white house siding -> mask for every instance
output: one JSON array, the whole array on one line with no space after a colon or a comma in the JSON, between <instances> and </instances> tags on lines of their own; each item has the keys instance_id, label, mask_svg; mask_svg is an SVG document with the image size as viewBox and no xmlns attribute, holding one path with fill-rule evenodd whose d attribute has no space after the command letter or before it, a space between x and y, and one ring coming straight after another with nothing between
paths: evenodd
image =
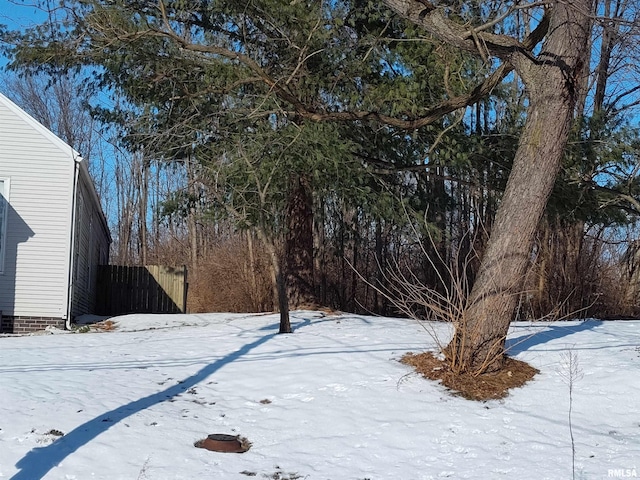
<instances>
[{"instance_id":1,"label":"white house siding","mask_svg":"<svg viewBox=\"0 0 640 480\"><path fill-rule=\"evenodd\" d=\"M4 316L12 316L66 318L67 312L67 293L74 166L73 150L25 114L9 107L5 100L0 102L0 178L7 178L10 182L9 204L4 271L0 276L0 309Z\"/></svg>"}]
</instances>

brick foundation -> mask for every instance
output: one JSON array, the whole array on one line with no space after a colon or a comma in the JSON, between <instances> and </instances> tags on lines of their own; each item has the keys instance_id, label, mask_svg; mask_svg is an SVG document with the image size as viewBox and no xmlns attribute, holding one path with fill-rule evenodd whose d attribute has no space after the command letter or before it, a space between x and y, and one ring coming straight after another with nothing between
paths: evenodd
<instances>
[{"instance_id":1,"label":"brick foundation","mask_svg":"<svg viewBox=\"0 0 640 480\"><path fill-rule=\"evenodd\" d=\"M65 329L65 320L61 318L49 317L16 316L2 316L0 324L0 333L11 333L15 334L26 333L30 333L43 330L48 326L53 326L60 329Z\"/></svg>"}]
</instances>

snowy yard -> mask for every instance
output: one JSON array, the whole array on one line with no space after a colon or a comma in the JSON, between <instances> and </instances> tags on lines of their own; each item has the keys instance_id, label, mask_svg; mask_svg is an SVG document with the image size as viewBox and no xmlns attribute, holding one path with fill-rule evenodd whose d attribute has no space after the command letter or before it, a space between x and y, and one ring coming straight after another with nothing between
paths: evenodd
<instances>
[{"instance_id":1,"label":"snowy yard","mask_svg":"<svg viewBox=\"0 0 640 480\"><path fill-rule=\"evenodd\" d=\"M573 429L576 453L576 478L593 479L632 476L640 466L640 321L514 324L511 336L514 355L541 370L534 380L503 400L480 403L453 396L441 386L417 376L397 361L404 353L420 351L434 345L425 329L413 321L352 315L328 316L315 312L293 312L294 335L277 335L277 315L132 315L113 319L118 327L114 332L0 337L0 477L14 480L61 479L147 480L206 479L413 480L439 478L500 479L571 479L572 457L568 418L569 400L565 361L570 350L578 360L582 375L575 380L573 398ZM212 433L240 434L253 442L250 450L244 454L212 452L194 447L194 442ZM447 336L443 325L437 326L443 336Z\"/></svg>"}]
</instances>

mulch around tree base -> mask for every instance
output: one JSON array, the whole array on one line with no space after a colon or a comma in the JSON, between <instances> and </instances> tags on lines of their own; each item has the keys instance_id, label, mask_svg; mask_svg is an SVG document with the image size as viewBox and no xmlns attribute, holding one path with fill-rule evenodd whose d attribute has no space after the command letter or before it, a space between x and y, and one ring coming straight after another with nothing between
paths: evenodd
<instances>
[{"instance_id":1,"label":"mulch around tree base","mask_svg":"<svg viewBox=\"0 0 640 480\"><path fill-rule=\"evenodd\" d=\"M506 397L510 389L520 387L533 378L539 371L525 362L506 357L504 367L500 371L482 374L475 376L463 373L459 374L452 372L447 362L438 358L431 352L425 352L416 354L409 352L401 358L400 362L413 367L416 372L431 380L438 380L455 394L471 400L481 401Z\"/></svg>"}]
</instances>

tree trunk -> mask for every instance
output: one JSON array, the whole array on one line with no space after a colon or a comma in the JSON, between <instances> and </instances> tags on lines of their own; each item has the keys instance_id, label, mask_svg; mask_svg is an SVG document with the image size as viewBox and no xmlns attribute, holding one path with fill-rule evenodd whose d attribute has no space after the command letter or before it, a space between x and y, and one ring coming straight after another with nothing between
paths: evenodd
<instances>
[{"instance_id":1,"label":"tree trunk","mask_svg":"<svg viewBox=\"0 0 640 480\"><path fill-rule=\"evenodd\" d=\"M246 231L245 234L247 242L248 259L249 265L247 274L251 287L250 295L252 300L252 309L255 311L261 311L261 307L258 294L258 290L256 278L257 269L256 264L252 234L250 231Z\"/></svg>"},{"instance_id":2,"label":"tree trunk","mask_svg":"<svg viewBox=\"0 0 640 480\"><path fill-rule=\"evenodd\" d=\"M145 158L141 158L139 168L137 175L139 184L138 187L139 192L138 217L138 233L139 255L139 261L141 265L148 265L148 255L147 222L147 214L149 195L149 163Z\"/></svg>"},{"instance_id":3,"label":"tree trunk","mask_svg":"<svg viewBox=\"0 0 640 480\"><path fill-rule=\"evenodd\" d=\"M196 202L198 198L198 194L196 182L195 160L192 155L188 155L185 161L187 180L188 204L187 219L187 224L189 244L190 267L195 270L198 262L199 253L198 248L199 240L198 242L197 211L197 206Z\"/></svg>"},{"instance_id":4,"label":"tree trunk","mask_svg":"<svg viewBox=\"0 0 640 480\"><path fill-rule=\"evenodd\" d=\"M591 8L590 0L576 0L573 4L555 3L548 38L540 55L546 62L516 62L516 67L527 87L529 95L529 110L505 192L497 212L491 235L465 311L445 352L456 370L477 373L498 370L503 365L505 339L524 283L524 277L529 263L537 226L544 211L558 173L573 117L579 82L585 60Z\"/></svg>"},{"instance_id":5,"label":"tree trunk","mask_svg":"<svg viewBox=\"0 0 640 480\"><path fill-rule=\"evenodd\" d=\"M573 107L561 88L555 94L542 99L530 98L529 116L523 132L504 196L498 209L492 233L471 293L464 321L457 327L455 336L448 348L454 352L462 370L494 369L501 365L505 337L523 285L524 275L528 265L536 229L542 215L559 169L573 111Z\"/></svg>"},{"instance_id":6,"label":"tree trunk","mask_svg":"<svg viewBox=\"0 0 640 480\"><path fill-rule=\"evenodd\" d=\"M596 87L593 100L594 104L594 113L599 112L603 109L605 98L606 87L610 74L610 63L613 50L616 45L616 39L619 38L619 24L616 22L603 22L603 29L600 50L600 59L595 71L596 83ZM604 17L607 18L612 15L612 9L611 0L603 1Z\"/></svg>"},{"instance_id":7,"label":"tree trunk","mask_svg":"<svg viewBox=\"0 0 640 480\"><path fill-rule=\"evenodd\" d=\"M326 235L325 226L326 224L324 199L320 199L320 204L317 209L318 214L313 216L315 225L314 230L314 285L317 285L317 292L316 297L320 304L324 306L328 305L327 286L327 260Z\"/></svg>"},{"instance_id":8,"label":"tree trunk","mask_svg":"<svg viewBox=\"0 0 640 480\"><path fill-rule=\"evenodd\" d=\"M272 240L264 231L257 229L256 233L264 245L270 258L271 271L273 283L275 287L275 294L280 316L279 333L292 333L290 322L289 307L285 278L282 270L280 258L276 246Z\"/></svg>"},{"instance_id":9,"label":"tree trunk","mask_svg":"<svg viewBox=\"0 0 640 480\"><path fill-rule=\"evenodd\" d=\"M374 313L385 316L386 312L384 301L384 296L379 293L383 291L384 285L384 276L386 269L386 256L382 254L384 253L383 240L382 219L378 218L375 222L375 257L376 263L374 296L373 303Z\"/></svg>"},{"instance_id":10,"label":"tree trunk","mask_svg":"<svg viewBox=\"0 0 640 480\"><path fill-rule=\"evenodd\" d=\"M305 175L293 174L291 180L291 189L289 195L287 207L287 229L285 238L286 282L288 289L289 302L294 307L316 305L313 284L313 197L309 178Z\"/></svg>"}]
</instances>

